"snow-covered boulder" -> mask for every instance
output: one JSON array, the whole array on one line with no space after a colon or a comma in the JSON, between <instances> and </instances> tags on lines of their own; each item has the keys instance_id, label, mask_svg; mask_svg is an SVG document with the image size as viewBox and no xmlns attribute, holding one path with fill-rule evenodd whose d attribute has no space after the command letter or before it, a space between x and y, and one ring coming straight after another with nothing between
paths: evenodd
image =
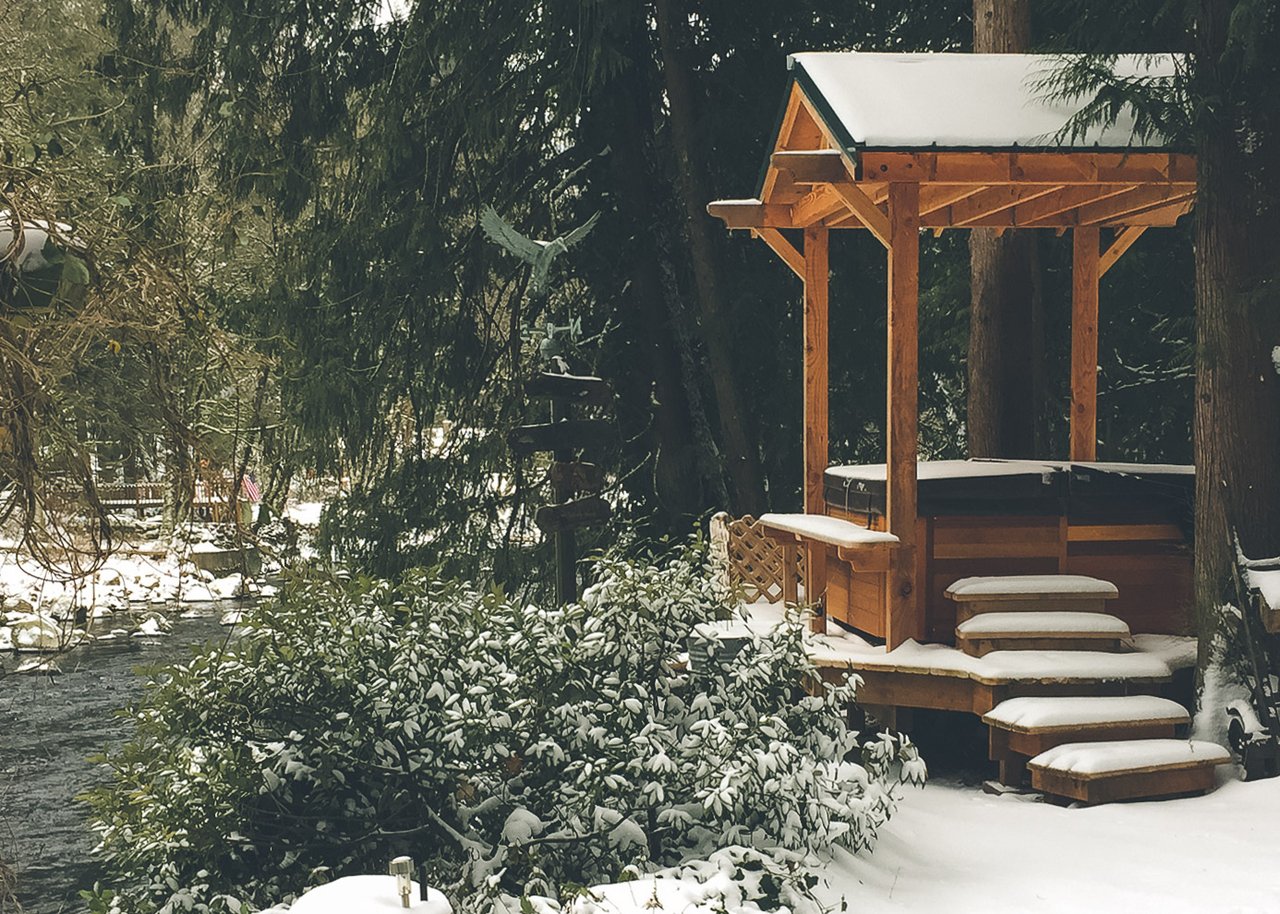
<instances>
[{"instance_id":1,"label":"snow-covered boulder","mask_svg":"<svg viewBox=\"0 0 1280 914\"><path fill-rule=\"evenodd\" d=\"M452 906L442 893L428 886L426 900L420 898L419 882L411 883L410 908L402 907L395 877L388 875L361 875L342 878L308 891L289 908L290 914L373 914L409 911L415 914L452 914Z\"/></svg>"}]
</instances>

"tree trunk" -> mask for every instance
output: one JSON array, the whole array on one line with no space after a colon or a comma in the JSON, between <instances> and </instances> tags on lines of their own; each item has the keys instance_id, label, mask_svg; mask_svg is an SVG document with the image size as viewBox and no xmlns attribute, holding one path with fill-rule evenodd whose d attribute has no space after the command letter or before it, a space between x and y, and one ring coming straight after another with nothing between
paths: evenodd
<instances>
[{"instance_id":1,"label":"tree trunk","mask_svg":"<svg viewBox=\"0 0 1280 914\"><path fill-rule=\"evenodd\" d=\"M701 312L703 334L715 395L723 446L734 491L733 512L758 514L765 503L759 455L736 381L728 328L729 307L722 286L712 222L705 209L711 197L695 127L696 90L686 58L687 36L687 14L680 0L655 0L658 37L670 116L671 137L677 160L679 189L685 206L691 261Z\"/></svg>"},{"instance_id":2,"label":"tree trunk","mask_svg":"<svg viewBox=\"0 0 1280 914\"><path fill-rule=\"evenodd\" d=\"M970 234L971 298L968 379L967 435L970 457L1043 457L1042 419L1044 346L1043 307L1037 233L1010 231L998 236L994 229L971 229ZM979 53L1015 53L1030 50L1030 0L974 0L974 52Z\"/></svg>"},{"instance_id":3,"label":"tree trunk","mask_svg":"<svg viewBox=\"0 0 1280 914\"><path fill-rule=\"evenodd\" d=\"M614 381L626 413L630 415L628 439L636 437L652 462L649 484L663 525L670 533L687 533L690 521L708 508L707 490L716 488L700 469L693 390L687 393L671 315L667 311L662 277L665 271L655 239L661 217L662 195L654 192L651 163L646 152L653 144L653 124L648 112L651 95L642 68L647 62L647 45L634 40L633 67L615 80L608 100L601 107L611 150L610 163L618 195L618 212L628 233L625 265L628 284L618 322L627 346L635 346L639 354ZM642 427L651 423L651 430L645 435Z\"/></svg>"},{"instance_id":4,"label":"tree trunk","mask_svg":"<svg viewBox=\"0 0 1280 914\"><path fill-rule=\"evenodd\" d=\"M1233 532L1246 555L1257 558L1280 554L1280 383L1272 349L1280 343L1280 292L1274 287L1280 268L1273 232L1280 209L1280 177L1273 166L1280 146L1280 106L1273 92L1245 90L1234 60L1222 61L1228 44L1228 23L1236 4L1227 0L1201 0L1196 25L1196 96L1219 98L1212 121L1199 127L1197 140L1199 182L1196 207L1196 367L1194 450L1197 470L1195 550L1196 599L1201 638L1201 670L1208 659L1209 635L1217 627L1234 557ZM1273 27L1263 51L1260 58L1273 60L1280 51L1280 29Z\"/></svg>"}]
</instances>

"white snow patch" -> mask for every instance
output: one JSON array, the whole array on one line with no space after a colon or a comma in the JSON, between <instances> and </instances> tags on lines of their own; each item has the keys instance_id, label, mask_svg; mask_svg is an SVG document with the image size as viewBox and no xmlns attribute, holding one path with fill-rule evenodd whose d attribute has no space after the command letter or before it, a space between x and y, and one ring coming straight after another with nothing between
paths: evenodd
<instances>
[{"instance_id":1,"label":"white snow patch","mask_svg":"<svg viewBox=\"0 0 1280 914\"><path fill-rule=\"evenodd\" d=\"M870 544L895 544L899 542L897 535L871 530L841 519L824 515L766 513L759 518L759 523L787 532L828 544L844 547L853 547Z\"/></svg>"},{"instance_id":2,"label":"white snow patch","mask_svg":"<svg viewBox=\"0 0 1280 914\"><path fill-rule=\"evenodd\" d=\"M518 845L526 843L532 838L538 835L543 831L544 825L538 816L525 808L519 807L512 811L505 821L503 829L503 838L508 844Z\"/></svg>"},{"instance_id":3,"label":"white snow patch","mask_svg":"<svg viewBox=\"0 0 1280 914\"><path fill-rule=\"evenodd\" d=\"M305 501L301 502L290 502L285 506L284 515L299 526L308 527L315 527L319 525L325 503L320 501Z\"/></svg>"},{"instance_id":4,"label":"white snow patch","mask_svg":"<svg viewBox=\"0 0 1280 914\"><path fill-rule=\"evenodd\" d=\"M1226 743L1229 720L1226 709L1235 704L1242 704L1246 707L1251 707L1253 697L1248 687L1231 671L1222 664L1220 656L1214 656L1204 671L1203 686L1198 699L1198 707L1193 723L1192 734L1194 738Z\"/></svg>"},{"instance_id":5,"label":"white snow patch","mask_svg":"<svg viewBox=\"0 0 1280 914\"><path fill-rule=\"evenodd\" d=\"M1258 590L1269 608L1274 609L1280 609L1280 569L1270 569L1246 568L1247 582L1250 587Z\"/></svg>"},{"instance_id":6,"label":"white snow patch","mask_svg":"<svg viewBox=\"0 0 1280 914\"><path fill-rule=\"evenodd\" d=\"M1098 596L1108 598L1118 597L1118 590L1113 583L1083 575L1050 574L1046 575L1014 575L969 577L958 580L948 587L946 593L951 599L965 600L984 598L989 599L1003 597L1014 599L1028 595L1045 594L1076 596Z\"/></svg>"},{"instance_id":7,"label":"white snow patch","mask_svg":"<svg viewBox=\"0 0 1280 914\"><path fill-rule=\"evenodd\" d=\"M1141 739L1099 742L1070 743L1057 746L1032 758L1027 765L1075 775L1096 775L1128 771L1151 767L1177 765L1192 762L1230 763L1232 755L1223 747L1213 742L1175 739Z\"/></svg>"},{"instance_id":8,"label":"white snow patch","mask_svg":"<svg viewBox=\"0 0 1280 914\"><path fill-rule=\"evenodd\" d=\"M289 908L290 914L373 914L377 912L400 912L409 911L415 914L452 914L452 907L443 894L432 888L428 888L428 897L424 900L419 899L419 882L412 882L409 908L402 907L395 877L388 875L360 875L344 877L306 892Z\"/></svg>"},{"instance_id":9,"label":"white snow patch","mask_svg":"<svg viewBox=\"0 0 1280 914\"><path fill-rule=\"evenodd\" d=\"M974 616L957 626L956 633L970 635L1058 633L1069 634L1106 634L1124 637L1129 636L1129 627L1123 620L1105 613L1052 611L1048 612L987 612Z\"/></svg>"},{"instance_id":10,"label":"white snow patch","mask_svg":"<svg viewBox=\"0 0 1280 914\"><path fill-rule=\"evenodd\" d=\"M980 460L953 460L921 461L917 463L917 480L923 481L1039 475L1046 481L1057 468L1051 464L1032 461L1000 460ZM886 464L835 466L827 469L826 473L835 478L863 482L884 482L886 478Z\"/></svg>"},{"instance_id":11,"label":"white snow patch","mask_svg":"<svg viewBox=\"0 0 1280 914\"><path fill-rule=\"evenodd\" d=\"M1133 110L1124 107L1112 123L1094 125L1079 138L1056 142L1056 135L1083 103L1080 99L1059 99L1038 84L1063 65L1060 56L1027 54L812 52L791 55L789 66L805 73L820 96L813 101L826 104L836 123L829 125L834 129L844 128L855 143L872 147L907 148L946 147L1007 149L1011 147L1056 148L1163 146L1161 138L1140 141L1135 135ZM1174 75L1177 57L1167 55L1122 55L1113 63L1116 74L1124 78Z\"/></svg>"},{"instance_id":12,"label":"white snow patch","mask_svg":"<svg viewBox=\"0 0 1280 914\"><path fill-rule=\"evenodd\" d=\"M1201 797L1068 809L1009 796L989 796L970 788L935 780L903 799L871 853L855 856L840 850L820 874L819 894L837 911L844 899L856 914L1079 914L1086 911L1101 914L1270 914L1280 896L1280 868L1275 867L1275 823L1280 820L1280 779L1240 783L1226 766L1218 769L1219 789Z\"/></svg>"},{"instance_id":13,"label":"white snow patch","mask_svg":"<svg viewBox=\"0 0 1280 914\"><path fill-rule=\"evenodd\" d=\"M1021 697L1005 700L985 715L984 720L1019 729L1033 730L1071 726L1116 723L1130 721L1169 721L1180 724L1188 722L1191 718L1185 708L1171 700L1153 696L1136 695L1130 696L1062 697Z\"/></svg>"}]
</instances>

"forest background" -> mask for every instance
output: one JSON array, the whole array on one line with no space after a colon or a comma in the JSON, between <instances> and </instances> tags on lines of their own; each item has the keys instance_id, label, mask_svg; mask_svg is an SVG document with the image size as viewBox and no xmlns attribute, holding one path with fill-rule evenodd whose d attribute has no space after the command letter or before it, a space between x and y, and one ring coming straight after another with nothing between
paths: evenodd
<instances>
[{"instance_id":1,"label":"forest background","mask_svg":"<svg viewBox=\"0 0 1280 914\"><path fill-rule=\"evenodd\" d=\"M0 458L32 508L49 479L107 463L134 479L163 467L177 494L205 461L262 475L267 505L277 507L300 472L337 475L347 482L327 513L321 540L338 558L384 575L425 564L510 586L545 580L551 565L530 533L532 512L546 495L537 469L512 457L504 432L545 416L522 388L552 353L613 383L618 437L601 460L609 474L614 528L653 538L685 535L707 512L796 508L800 484L800 291L792 274L747 234L728 235L704 213L708 200L752 192L783 95L787 53L798 50L969 51L991 16L1027 50L1191 51L1193 4L1042 2L847 3L816 0L784 5L733 0L516 4L503 0L387 5L386 0L280 3L197 0L64 0L56 18L29 0L13 0L0 15L0 40L21 51L0 68L0 187L8 213L69 225L66 240L90 265L86 300L48 313L0 339L10 430L29 444ZM922 240L920 443L924 457L1066 456L1071 238L1029 232L1017 242L1034 265L1022 278L1029 319L983 344L985 323L971 327L971 289L987 288L962 231ZM1192 219L1176 230L1149 233L1104 280L1100 326L1099 459L1192 462L1195 272ZM885 392L884 261L877 243L861 233L838 233L832 252L831 454L838 463L882 461ZM552 239L602 214L592 233L553 264L548 296L529 295L529 271L483 236L478 215L488 205L528 236ZM1022 437L977 439L968 413L995 397L1021 398ZM1022 368L992 367L991 345Z\"/></svg>"}]
</instances>

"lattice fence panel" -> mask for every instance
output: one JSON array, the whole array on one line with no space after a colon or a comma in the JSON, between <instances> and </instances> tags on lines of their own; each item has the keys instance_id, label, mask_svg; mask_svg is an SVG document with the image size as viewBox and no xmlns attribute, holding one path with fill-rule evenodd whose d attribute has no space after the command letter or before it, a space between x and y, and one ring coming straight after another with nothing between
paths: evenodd
<instances>
[{"instance_id":1,"label":"lattice fence panel","mask_svg":"<svg viewBox=\"0 0 1280 914\"><path fill-rule=\"evenodd\" d=\"M797 565L798 579L802 582L804 574L804 554L798 547L782 546L763 533L757 520L750 515L734 519L721 512L712 518L712 536L713 550L722 562L730 587L739 592L746 602L754 602L762 597L770 602L783 601L784 548L797 548Z\"/></svg>"}]
</instances>

